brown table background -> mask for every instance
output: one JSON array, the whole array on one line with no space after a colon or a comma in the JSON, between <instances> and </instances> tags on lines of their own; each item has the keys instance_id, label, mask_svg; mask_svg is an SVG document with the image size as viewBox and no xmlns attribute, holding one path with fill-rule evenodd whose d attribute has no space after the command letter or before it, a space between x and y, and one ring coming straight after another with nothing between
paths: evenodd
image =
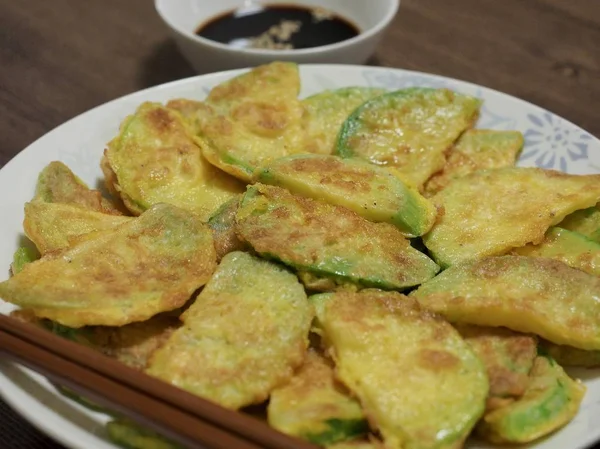
<instances>
[{"instance_id":1,"label":"brown table background","mask_svg":"<svg viewBox=\"0 0 600 449\"><path fill-rule=\"evenodd\" d=\"M151 0L0 0L0 167L34 140L63 122L93 107L136 90L196 74L177 51L156 14ZM402 0L400 11L371 64L430 72L473 82L517 96L553 111L600 137L600 0ZM57 449L61 447L37 432L14 413L0 399L0 433L2 446L11 449Z\"/></svg>"}]
</instances>

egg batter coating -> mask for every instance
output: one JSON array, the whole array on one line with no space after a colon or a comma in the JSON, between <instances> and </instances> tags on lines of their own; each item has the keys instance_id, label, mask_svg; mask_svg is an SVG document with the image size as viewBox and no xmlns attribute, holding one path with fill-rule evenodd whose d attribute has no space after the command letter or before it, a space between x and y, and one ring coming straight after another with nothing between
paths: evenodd
<instances>
[{"instance_id":1,"label":"egg batter coating","mask_svg":"<svg viewBox=\"0 0 600 449\"><path fill-rule=\"evenodd\" d=\"M481 100L445 89L417 88L409 88L379 96L365 103L353 112L344 123L337 140L336 153L343 157L360 157L378 165L392 167L397 170L402 178L420 190L426 181L435 173L443 168L445 161L445 153L464 130L471 127L476 122Z\"/></svg>"},{"instance_id":2,"label":"egg batter coating","mask_svg":"<svg viewBox=\"0 0 600 449\"><path fill-rule=\"evenodd\" d=\"M520 332L536 334L550 341L589 350L600 349L600 323L597 318L600 314L600 278L588 274L551 259L520 256L500 256L487 258L449 268L411 293L424 307L442 315L452 322L496 327L501 326Z\"/></svg>"},{"instance_id":3,"label":"egg batter coating","mask_svg":"<svg viewBox=\"0 0 600 449\"><path fill-rule=\"evenodd\" d=\"M303 110L298 96L300 85L297 65L290 63L274 62L254 69L217 86L211 90L203 108L197 110L193 126L197 131L198 137L197 142L201 146L203 155L214 165L240 179L249 182L255 168L265 162L288 155L303 152L303 137L301 122Z\"/></svg>"},{"instance_id":4,"label":"egg batter coating","mask_svg":"<svg viewBox=\"0 0 600 449\"><path fill-rule=\"evenodd\" d=\"M52 332L87 346L121 362L134 369L143 370L146 366L152 354L166 342L170 336L181 324L177 317L160 314L145 321L118 327L102 326L88 326L77 329L68 328L54 323L50 324Z\"/></svg>"},{"instance_id":5,"label":"egg batter coating","mask_svg":"<svg viewBox=\"0 0 600 449\"><path fill-rule=\"evenodd\" d=\"M45 329L57 335L102 353L107 356L115 359L134 369L143 370L146 365L151 354L166 342L173 331L180 327L180 322L177 317L165 314L156 315L148 320L117 327L109 326L87 326L79 328L71 328L46 319L38 318L33 311L26 309L19 309L12 312L11 316L21 321L29 323Z\"/></svg>"},{"instance_id":6,"label":"egg batter coating","mask_svg":"<svg viewBox=\"0 0 600 449\"><path fill-rule=\"evenodd\" d=\"M358 401L353 398L346 392L344 387L335 380L333 363L314 350L310 350L302 366L288 384L274 390L271 394L267 411L269 425L284 433L301 438L322 446L354 438L364 434L368 433L369 427Z\"/></svg>"},{"instance_id":7,"label":"egg batter coating","mask_svg":"<svg viewBox=\"0 0 600 449\"><path fill-rule=\"evenodd\" d=\"M367 101L386 93L384 89L361 87L346 87L333 90L326 90L302 100L302 104L304 111L302 122L303 133L305 137L304 150L311 153L330 155L334 152L337 138L343 123L354 110Z\"/></svg>"},{"instance_id":8,"label":"egg batter coating","mask_svg":"<svg viewBox=\"0 0 600 449\"><path fill-rule=\"evenodd\" d=\"M92 232L107 230L115 228L120 225L130 222L133 218L120 215L112 215L98 212L71 204L51 203L33 201L25 204L25 216L23 224L26 235L34 243L41 254L62 250L74 244L81 237Z\"/></svg>"},{"instance_id":9,"label":"egg batter coating","mask_svg":"<svg viewBox=\"0 0 600 449\"><path fill-rule=\"evenodd\" d=\"M434 223L437 213L432 203L420 195L418 191L402 182L393 172L358 159L342 159L336 156L318 155L296 155L276 160L258 169L253 176L256 181L285 188L295 194L345 207L370 221L392 223L408 238L422 235L429 231Z\"/></svg>"},{"instance_id":10,"label":"egg batter coating","mask_svg":"<svg viewBox=\"0 0 600 449\"><path fill-rule=\"evenodd\" d=\"M208 224L213 233L213 238L218 262L227 254L234 251L241 251L246 249L247 245L238 238L235 231L235 215L238 209L238 205L241 195L237 195L225 203L209 218Z\"/></svg>"},{"instance_id":11,"label":"egg batter coating","mask_svg":"<svg viewBox=\"0 0 600 449\"><path fill-rule=\"evenodd\" d=\"M177 111L183 118L186 123L190 128L194 135L197 133L195 115L197 111L205 107L203 102L181 98L170 100L170 101L166 103L166 107L173 110Z\"/></svg>"},{"instance_id":12,"label":"egg batter coating","mask_svg":"<svg viewBox=\"0 0 600 449\"><path fill-rule=\"evenodd\" d=\"M500 131L477 129L471 129L464 132L455 144L449 151L445 164L442 170L431 177L425 185L425 195L431 196L446 187L452 180L480 170L514 166L524 143L523 135L517 131Z\"/></svg>"},{"instance_id":13,"label":"egg batter coating","mask_svg":"<svg viewBox=\"0 0 600 449\"><path fill-rule=\"evenodd\" d=\"M200 149L194 141L192 134L184 122L180 114L157 103L147 103L140 105L134 114L125 119L121 126L119 135L110 142L104 154L105 160L103 167L108 183L112 182L111 188L117 191L129 210L138 215L156 203L167 203L196 213L205 221L224 202L243 191L243 186L236 180L210 164L202 155Z\"/></svg>"},{"instance_id":14,"label":"egg batter coating","mask_svg":"<svg viewBox=\"0 0 600 449\"><path fill-rule=\"evenodd\" d=\"M478 425L477 433L485 439L494 443L527 443L547 435L569 423L577 413L586 390L584 385L570 378L558 364L551 358L547 356L540 356L535 359L527 389L523 397L507 406L499 408L486 414Z\"/></svg>"},{"instance_id":15,"label":"egg batter coating","mask_svg":"<svg viewBox=\"0 0 600 449\"><path fill-rule=\"evenodd\" d=\"M91 238L61 252L47 254L44 258L26 265L23 270L0 285L0 297L9 302L32 310L38 317L50 319L66 326L75 328L87 325L121 326L132 322L143 321L159 313L179 308L211 277L216 265L216 257L210 229L194 214L167 204L160 204L153 207L139 217L112 230L98 232Z\"/></svg>"},{"instance_id":16,"label":"egg batter coating","mask_svg":"<svg viewBox=\"0 0 600 449\"><path fill-rule=\"evenodd\" d=\"M496 328L467 325L462 324L454 326L483 363L486 369L490 385L486 409L491 410L511 402L524 394L529 382L529 373L533 365L534 360L537 355L537 337L518 333L505 328Z\"/></svg>"},{"instance_id":17,"label":"egg batter coating","mask_svg":"<svg viewBox=\"0 0 600 449\"><path fill-rule=\"evenodd\" d=\"M274 258L300 271L307 271L322 277L329 277L344 283L352 283L362 286L373 286L386 289L399 289L417 285L433 277L439 269L431 259L411 246L409 241L392 225L385 223L372 223L343 207L293 195L283 188L258 184L249 188L242 200L236 216L237 232L241 239L247 242L261 255Z\"/></svg>"},{"instance_id":18,"label":"egg batter coating","mask_svg":"<svg viewBox=\"0 0 600 449\"><path fill-rule=\"evenodd\" d=\"M444 267L482 257L504 254L514 248L542 241L548 228L558 223L567 215L576 210L596 204L600 196L600 175L571 175L551 170L512 167L480 171L455 180L431 199L442 212L432 230L424 236L423 241L437 262Z\"/></svg>"},{"instance_id":19,"label":"egg batter coating","mask_svg":"<svg viewBox=\"0 0 600 449\"><path fill-rule=\"evenodd\" d=\"M358 397L372 426L378 428L386 447L392 449L456 448L460 447L483 412L489 387L484 366L452 326L440 318L420 308L417 302L398 293L364 289L362 292L343 292L320 294L310 298L315 304L318 322L335 361L338 378Z\"/></svg>"},{"instance_id":20,"label":"egg batter coating","mask_svg":"<svg viewBox=\"0 0 600 449\"><path fill-rule=\"evenodd\" d=\"M119 208L101 195L99 191L91 189L64 164L58 161L53 161L39 173L34 200L50 203L58 203L75 205L85 209L105 214L121 215Z\"/></svg>"},{"instance_id":21,"label":"egg batter coating","mask_svg":"<svg viewBox=\"0 0 600 449\"><path fill-rule=\"evenodd\" d=\"M542 257L558 260L570 266L581 270L593 275L600 276L600 244L592 240L581 234L557 227L552 227L546 234L543 241L536 245L530 244L524 247L517 248L511 252L515 254L534 257Z\"/></svg>"},{"instance_id":22,"label":"egg batter coating","mask_svg":"<svg viewBox=\"0 0 600 449\"><path fill-rule=\"evenodd\" d=\"M146 372L192 393L231 409L236 409L266 400L273 389L286 383L293 377L294 369L302 364L308 344L308 334L313 316L313 310L300 283L294 275L282 267L241 252L231 252L223 258L216 272L196 300L182 316L183 327L172 334L167 343L154 353Z\"/></svg>"}]
</instances>

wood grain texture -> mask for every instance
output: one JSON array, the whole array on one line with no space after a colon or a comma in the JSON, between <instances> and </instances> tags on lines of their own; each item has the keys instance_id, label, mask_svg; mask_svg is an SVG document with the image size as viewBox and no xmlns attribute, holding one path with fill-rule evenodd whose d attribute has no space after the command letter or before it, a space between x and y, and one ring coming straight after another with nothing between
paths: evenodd
<instances>
[{"instance_id":1,"label":"wood grain texture","mask_svg":"<svg viewBox=\"0 0 600 449\"><path fill-rule=\"evenodd\" d=\"M194 71L178 52L154 10L152 0L51 0L0 0L0 167L30 143L63 122L97 105L143 88L194 75ZM553 111L600 137L600 0L402 0L401 9L372 62L380 65L429 72L470 81L520 97ZM50 448L48 440L30 436L33 429L26 427L4 404L0 402L0 435L16 435L15 428L24 436L23 441L11 440L10 448Z\"/></svg>"}]
</instances>

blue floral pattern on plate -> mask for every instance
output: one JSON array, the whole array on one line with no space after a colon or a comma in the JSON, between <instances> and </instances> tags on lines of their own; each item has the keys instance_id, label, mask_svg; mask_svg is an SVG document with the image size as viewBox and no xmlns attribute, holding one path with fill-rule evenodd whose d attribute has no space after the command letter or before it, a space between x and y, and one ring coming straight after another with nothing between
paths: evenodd
<instances>
[{"instance_id":1,"label":"blue floral pattern on plate","mask_svg":"<svg viewBox=\"0 0 600 449\"><path fill-rule=\"evenodd\" d=\"M588 159L588 145L591 140L591 136L583 131L574 128L561 118L545 111L542 115L526 114L531 126L525 131L524 136L526 143L526 149L521 156L521 160L527 160L533 157L536 166L549 169L559 169L566 172L569 163L583 159Z\"/></svg>"}]
</instances>

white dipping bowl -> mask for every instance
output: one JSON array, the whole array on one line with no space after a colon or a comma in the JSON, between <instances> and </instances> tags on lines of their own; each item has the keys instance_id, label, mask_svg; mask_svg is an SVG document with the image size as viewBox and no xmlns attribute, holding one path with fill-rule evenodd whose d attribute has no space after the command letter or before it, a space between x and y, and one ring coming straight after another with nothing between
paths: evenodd
<instances>
[{"instance_id":1,"label":"white dipping bowl","mask_svg":"<svg viewBox=\"0 0 600 449\"><path fill-rule=\"evenodd\" d=\"M227 0L155 0L155 8L161 18L169 28L181 52L198 73L203 73L256 66L274 61L289 61L299 63L317 63L362 64L372 55L384 32L398 11L400 0L307 0L285 1ZM198 36L194 33L200 25L222 14L252 3L298 5L323 8L351 21L359 28L360 34L350 39L333 44L312 48L293 50L252 49L236 48Z\"/></svg>"}]
</instances>

